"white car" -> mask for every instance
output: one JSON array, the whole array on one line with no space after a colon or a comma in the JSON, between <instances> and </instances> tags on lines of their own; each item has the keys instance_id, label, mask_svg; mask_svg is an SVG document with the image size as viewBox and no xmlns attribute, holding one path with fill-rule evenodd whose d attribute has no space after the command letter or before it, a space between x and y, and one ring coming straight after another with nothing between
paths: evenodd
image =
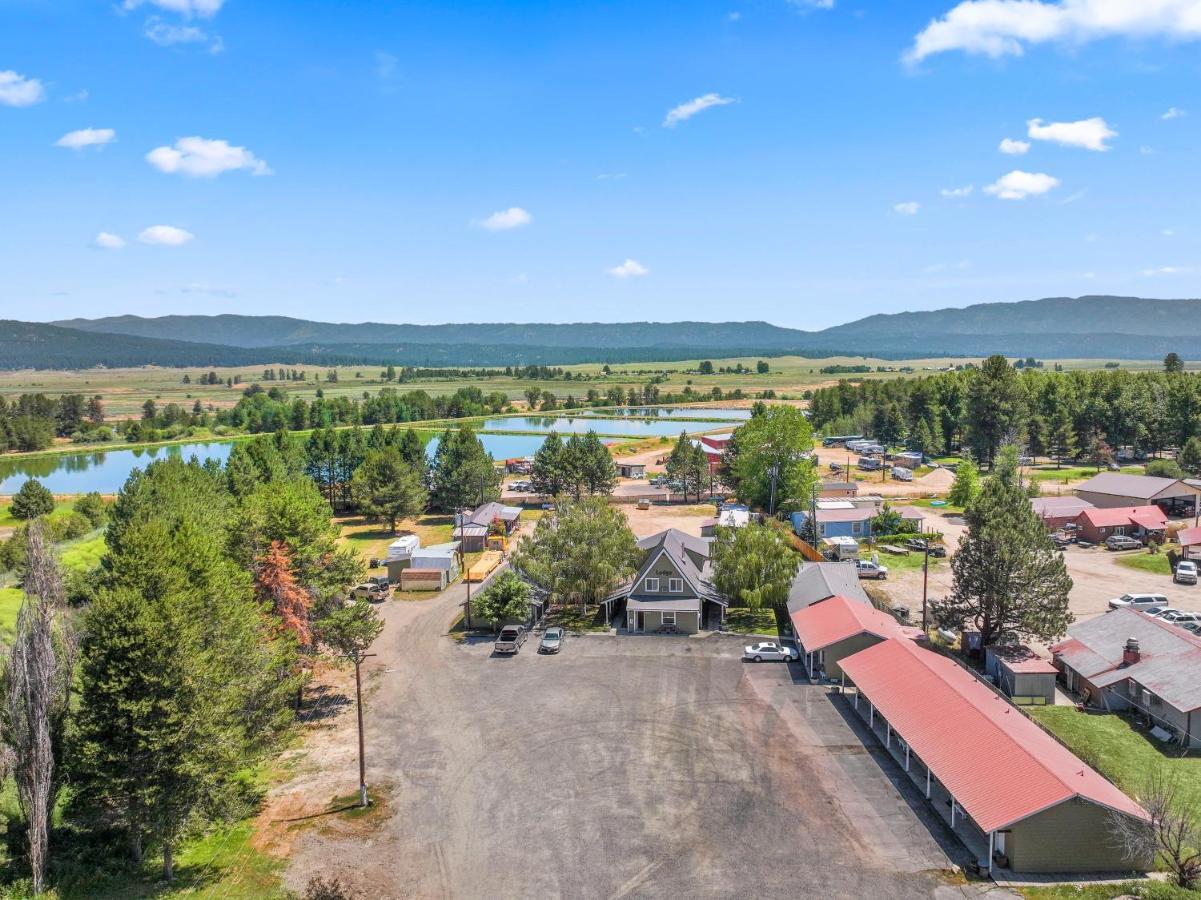
<instances>
[{"instance_id":1,"label":"white car","mask_svg":"<svg viewBox=\"0 0 1201 900\"><path fill-rule=\"evenodd\" d=\"M860 559L856 561L857 572L860 579L873 579L882 580L887 578L888 574L888 568L873 561Z\"/></svg>"},{"instance_id":2,"label":"white car","mask_svg":"<svg viewBox=\"0 0 1201 900\"><path fill-rule=\"evenodd\" d=\"M1182 626L1187 623L1192 623L1201 622L1201 614L1193 612L1175 610L1170 613L1162 616L1163 620L1169 623Z\"/></svg>"},{"instance_id":3,"label":"white car","mask_svg":"<svg viewBox=\"0 0 1201 900\"><path fill-rule=\"evenodd\" d=\"M1145 612L1154 613L1168 606L1168 601L1165 595L1159 594L1125 594L1118 598L1108 601L1108 605L1110 609L1128 608Z\"/></svg>"},{"instance_id":4,"label":"white car","mask_svg":"<svg viewBox=\"0 0 1201 900\"><path fill-rule=\"evenodd\" d=\"M1196 562L1186 560L1178 562L1174 574L1174 581L1177 583L1192 584L1198 584L1198 568Z\"/></svg>"},{"instance_id":5,"label":"white car","mask_svg":"<svg viewBox=\"0 0 1201 900\"><path fill-rule=\"evenodd\" d=\"M799 652L794 648L783 646L774 642L762 642L757 644L745 646L744 659L756 662L765 661L793 661L799 658Z\"/></svg>"}]
</instances>

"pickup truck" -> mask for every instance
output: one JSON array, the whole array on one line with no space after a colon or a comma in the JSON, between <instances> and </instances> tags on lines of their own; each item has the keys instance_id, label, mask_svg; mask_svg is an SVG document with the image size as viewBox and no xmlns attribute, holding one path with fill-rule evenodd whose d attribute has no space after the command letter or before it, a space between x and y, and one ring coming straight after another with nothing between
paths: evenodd
<instances>
[{"instance_id":1,"label":"pickup truck","mask_svg":"<svg viewBox=\"0 0 1201 900\"><path fill-rule=\"evenodd\" d=\"M524 626L516 625L509 625L502 628L494 644L494 654L516 654L529 635Z\"/></svg>"}]
</instances>

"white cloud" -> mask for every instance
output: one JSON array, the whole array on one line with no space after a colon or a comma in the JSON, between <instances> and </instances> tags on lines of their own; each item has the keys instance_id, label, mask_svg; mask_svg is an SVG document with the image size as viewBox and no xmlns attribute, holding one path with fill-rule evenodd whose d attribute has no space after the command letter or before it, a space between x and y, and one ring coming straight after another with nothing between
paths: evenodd
<instances>
[{"instance_id":1,"label":"white cloud","mask_svg":"<svg viewBox=\"0 0 1201 900\"><path fill-rule=\"evenodd\" d=\"M489 231L509 230L528 225L532 222L532 215L524 209L519 207L512 207L506 210L495 212L483 220L477 220L472 223Z\"/></svg>"},{"instance_id":2,"label":"white cloud","mask_svg":"<svg viewBox=\"0 0 1201 900\"><path fill-rule=\"evenodd\" d=\"M205 18L210 18L218 12L224 4L224 0L124 0L124 9L131 10L147 4L169 12L176 13L186 18L196 17Z\"/></svg>"},{"instance_id":3,"label":"white cloud","mask_svg":"<svg viewBox=\"0 0 1201 900\"><path fill-rule=\"evenodd\" d=\"M634 277L642 277L648 275L650 270L645 266L639 262L633 259L627 258L624 262L616 266L606 270L608 274L616 278L622 279L626 279Z\"/></svg>"},{"instance_id":4,"label":"white cloud","mask_svg":"<svg viewBox=\"0 0 1201 900\"><path fill-rule=\"evenodd\" d=\"M1182 275L1192 273L1195 267L1187 266L1163 266L1163 267L1143 269L1142 275L1149 277Z\"/></svg>"},{"instance_id":5,"label":"white cloud","mask_svg":"<svg viewBox=\"0 0 1201 900\"><path fill-rule=\"evenodd\" d=\"M84 128L65 134L56 142L56 146L71 149L81 149L91 146L102 146L115 140L116 132L112 129L104 129Z\"/></svg>"},{"instance_id":6,"label":"white cloud","mask_svg":"<svg viewBox=\"0 0 1201 900\"><path fill-rule=\"evenodd\" d=\"M267 164L245 148L233 146L224 140L212 140L194 136L179 139L173 147L161 146L146 155L146 161L162 172L170 174L181 174L192 177L215 177L226 171L247 170L257 176L274 174Z\"/></svg>"},{"instance_id":7,"label":"white cloud","mask_svg":"<svg viewBox=\"0 0 1201 900\"><path fill-rule=\"evenodd\" d=\"M212 36L204 30L194 25L182 25L165 22L159 17L153 16L146 21L143 31L144 36L160 46L167 47L186 44L209 44L209 52L215 54L222 52L224 46L221 36Z\"/></svg>"},{"instance_id":8,"label":"white cloud","mask_svg":"<svg viewBox=\"0 0 1201 900\"><path fill-rule=\"evenodd\" d=\"M907 201L895 204L893 208L895 212L902 215L911 216L917 214L920 208L920 204L915 201Z\"/></svg>"},{"instance_id":9,"label":"white cloud","mask_svg":"<svg viewBox=\"0 0 1201 900\"><path fill-rule=\"evenodd\" d=\"M112 250L119 250L126 246L125 240L118 235L102 231L97 234L93 240L93 245L99 249Z\"/></svg>"},{"instance_id":10,"label":"white cloud","mask_svg":"<svg viewBox=\"0 0 1201 900\"><path fill-rule=\"evenodd\" d=\"M732 98L724 97L716 93L709 93L678 105L670 110L662 123L663 127L672 128L679 123L688 119L709 108L731 104L736 101Z\"/></svg>"},{"instance_id":11,"label":"white cloud","mask_svg":"<svg viewBox=\"0 0 1201 900\"><path fill-rule=\"evenodd\" d=\"M1166 229L1162 229L1161 234L1166 237L1174 236L1175 233L1173 229L1169 228L1164 228Z\"/></svg>"},{"instance_id":12,"label":"white cloud","mask_svg":"<svg viewBox=\"0 0 1201 900\"><path fill-rule=\"evenodd\" d=\"M1030 148L1030 143L1024 141L1006 138L1000 142L998 149L1001 153L1012 155L1024 155Z\"/></svg>"},{"instance_id":13,"label":"white cloud","mask_svg":"<svg viewBox=\"0 0 1201 900\"><path fill-rule=\"evenodd\" d=\"M1030 173L1015 169L984 188L985 192L1004 200L1022 200L1029 196L1043 194L1057 187L1060 183L1059 179L1049 175L1040 173Z\"/></svg>"},{"instance_id":14,"label":"white cloud","mask_svg":"<svg viewBox=\"0 0 1201 900\"><path fill-rule=\"evenodd\" d=\"M0 104L15 107L24 107L36 104L45 99L45 91L41 81L35 78L29 78L11 70L0 71Z\"/></svg>"},{"instance_id":15,"label":"white cloud","mask_svg":"<svg viewBox=\"0 0 1201 900\"><path fill-rule=\"evenodd\" d=\"M1154 148L1148 145L1142 145L1139 149L1140 155L1154 155L1156 151L1155 152Z\"/></svg>"},{"instance_id":16,"label":"white cloud","mask_svg":"<svg viewBox=\"0 0 1201 900\"><path fill-rule=\"evenodd\" d=\"M963 0L941 17L933 20L915 38L905 57L906 62L916 63L932 55L955 50L997 58L1008 55L1021 56L1027 46L1052 42L1080 44L1112 37L1148 38L1159 37L1176 40L1190 40L1201 37L1201 0L1017 0Z\"/></svg>"},{"instance_id":17,"label":"white cloud","mask_svg":"<svg viewBox=\"0 0 1201 900\"><path fill-rule=\"evenodd\" d=\"M818 9L827 10L835 8L835 0L785 0L789 5L802 10Z\"/></svg>"},{"instance_id":18,"label":"white cloud","mask_svg":"<svg viewBox=\"0 0 1201 900\"><path fill-rule=\"evenodd\" d=\"M145 244L167 246L181 246L193 240L195 236L186 230L167 225L157 225L146 228L138 236L138 240Z\"/></svg>"},{"instance_id":19,"label":"white cloud","mask_svg":"<svg viewBox=\"0 0 1201 900\"><path fill-rule=\"evenodd\" d=\"M1163 120L1173 120L1187 116L1187 112L1185 110L1172 106L1166 112L1162 114L1160 118Z\"/></svg>"},{"instance_id":20,"label":"white cloud","mask_svg":"<svg viewBox=\"0 0 1201 900\"><path fill-rule=\"evenodd\" d=\"M953 188L944 188L940 190L940 194L943 198L950 199L961 199L970 196L974 190L974 186L969 184L964 186Z\"/></svg>"},{"instance_id":21,"label":"white cloud","mask_svg":"<svg viewBox=\"0 0 1201 900\"><path fill-rule=\"evenodd\" d=\"M742 12L734 11L727 14L726 19L727 21L732 23L740 21L742 17Z\"/></svg>"},{"instance_id":22,"label":"white cloud","mask_svg":"<svg viewBox=\"0 0 1201 900\"><path fill-rule=\"evenodd\" d=\"M1104 142L1119 135L1100 116L1073 122L1056 122L1044 124L1041 119L1036 118L1028 121L1028 137L1035 140L1050 141L1066 146L1079 147L1093 151L1102 152L1107 151L1111 148Z\"/></svg>"}]
</instances>

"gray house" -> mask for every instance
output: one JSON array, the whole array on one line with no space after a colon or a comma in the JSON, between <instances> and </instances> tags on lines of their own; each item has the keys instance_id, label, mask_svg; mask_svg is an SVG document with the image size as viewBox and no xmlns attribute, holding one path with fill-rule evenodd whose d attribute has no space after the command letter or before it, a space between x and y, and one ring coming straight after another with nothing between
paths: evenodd
<instances>
[{"instance_id":1,"label":"gray house","mask_svg":"<svg viewBox=\"0 0 1201 900\"><path fill-rule=\"evenodd\" d=\"M1100 508L1131 507L1152 504L1158 505L1169 517L1195 516L1201 489L1178 479L1150 476L1115 473L1101 473L1087 480L1076 489L1076 497Z\"/></svg>"},{"instance_id":2,"label":"gray house","mask_svg":"<svg viewBox=\"0 0 1201 900\"><path fill-rule=\"evenodd\" d=\"M872 602L861 585L856 568L851 562L805 562L797 572L790 588L787 606L790 617L801 610L835 596L842 596L871 607Z\"/></svg>"},{"instance_id":3,"label":"gray house","mask_svg":"<svg viewBox=\"0 0 1201 900\"><path fill-rule=\"evenodd\" d=\"M642 564L631 582L605 600L610 620L623 623L628 633L667 633L690 634L715 628L722 620L728 602L713 587L709 540L692 536L676 529L669 529L637 542L644 555Z\"/></svg>"},{"instance_id":4,"label":"gray house","mask_svg":"<svg viewBox=\"0 0 1201 900\"><path fill-rule=\"evenodd\" d=\"M1083 695L1088 705L1113 711L1133 710L1178 742L1201 749L1201 638L1156 617L1128 609L1119 609L1070 627L1067 639L1052 647L1054 662L1066 687Z\"/></svg>"}]
</instances>

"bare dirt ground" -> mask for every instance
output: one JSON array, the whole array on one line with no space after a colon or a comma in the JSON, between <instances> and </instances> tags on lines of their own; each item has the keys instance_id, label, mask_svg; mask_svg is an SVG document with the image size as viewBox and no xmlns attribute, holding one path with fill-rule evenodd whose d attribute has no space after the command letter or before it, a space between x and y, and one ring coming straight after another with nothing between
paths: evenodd
<instances>
[{"instance_id":1,"label":"bare dirt ground","mask_svg":"<svg viewBox=\"0 0 1201 900\"><path fill-rule=\"evenodd\" d=\"M385 605L386 630L374 647L367 717L368 776L383 803L362 818L327 811L355 788L353 711L344 708L296 754L294 779L274 791L261 823L265 843L288 856L287 887L301 890L312 875L336 876L372 897L653 897L786 896L802 885L819 897L982 897L988 889L946 876L947 869L966 860L962 849L837 694L807 683L799 666L743 664L737 638L569 637L560 656L540 658L530 642L514 658L493 658L487 641L458 644L444 634L462 594L458 585L434 601Z\"/></svg>"},{"instance_id":2,"label":"bare dirt ground","mask_svg":"<svg viewBox=\"0 0 1201 900\"><path fill-rule=\"evenodd\" d=\"M671 527L695 536L700 536L702 523L706 520L714 517L715 507L710 504L696 505L666 506L653 506L648 510L639 510L633 505L624 505L620 508L625 513L631 529L638 538L648 537Z\"/></svg>"}]
</instances>

